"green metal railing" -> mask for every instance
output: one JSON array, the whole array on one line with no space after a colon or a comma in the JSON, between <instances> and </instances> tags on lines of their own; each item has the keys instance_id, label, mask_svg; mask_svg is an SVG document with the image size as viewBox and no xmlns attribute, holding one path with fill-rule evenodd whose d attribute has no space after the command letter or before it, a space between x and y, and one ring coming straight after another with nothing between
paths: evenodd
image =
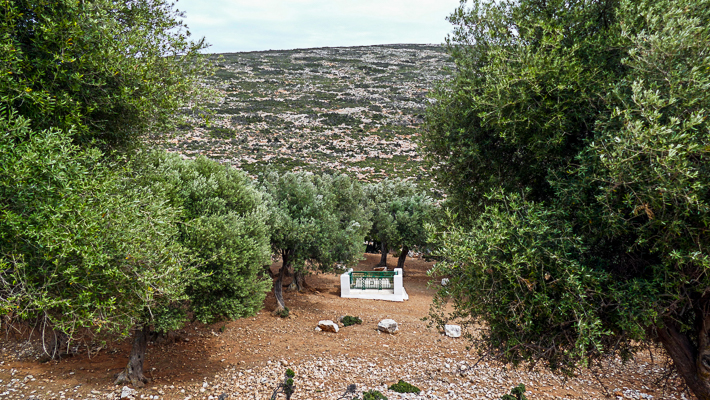
<instances>
[{"instance_id":1,"label":"green metal railing","mask_svg":"<svg viewBox=\"0 0 710 400\"><path fill-rule=\"evenodd\" d=\"M375 289L379 290L386 289L394 289L394 281L395 271L350 271L350 289Z\"/></svg>"}]
</instances>

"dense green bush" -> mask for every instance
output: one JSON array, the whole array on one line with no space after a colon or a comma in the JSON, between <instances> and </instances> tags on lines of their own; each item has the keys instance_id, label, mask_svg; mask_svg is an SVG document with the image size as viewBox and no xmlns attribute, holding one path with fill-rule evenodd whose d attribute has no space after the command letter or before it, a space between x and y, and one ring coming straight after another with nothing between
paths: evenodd
<instances>
[{"instance_id":1,"label":"dense green bush","mask_svg":"<svg viewBox=\"0 0 710 400\"><path fill-rule=\"evenodd\" d=\"M437 180L446 186L452 211L450 223L436 238L444 261L435 272L451 278L438 300L454 299L455 316L481 323L483 350L514 363L544 360L549 367L567 372L605 356L628 356L657 340L662 343L691 390L700 398L710 398L710 295L710 265L708 225L710 221L710 124L710 56L710 2L690 0L550 1L478 1L460 7L450 18L456 27L448 45L457 67L453 79L439 88L429 112L425 146L436 165Z\"/></svg>"},{"instance_id":2,"label":"dense green bush","mask_svg":"<svg viewBox=\"0 0 710 400\"><path fill-rule=\"evenodd\" d=\"M347 315L343 317L341 321L345 327L357 324L362 324L362 320L358 317L355 317Z\"/></svg>"},{"instance_id":3,"label":"dense green bush","mask_svg":"<svg viewBox=\"0 0 710 400\"><path fill-rule=\"evenodd\" d=\"M215 92L201 83L212 68L200 52L205 42L191 42L173 5L161 0L118 1L114 0L79 1L67 0L0 0L0 185L0 312L9 323L36 323L44 335L78 340L82 334L125 335L133 329L134 345L131 360L119 379L127 379L137 386L146 381L142 369L149 327L164 331L178 328L184 321L189 293L197 306L200 298L193 291L210 275L198 274L195 265L204 269L207 259L196 262L200 255L184 248L186 227L181 204L171 204L165 187L139 176L139 167L121 157L142 146L142 139L167 133L190 110L212 98ZM220 241L214 248L234 245L234 237L259 227L248 220L246 229L231 229L238 217L225 222L204 219L190 226L203 236L201 244ZM237 304L216 303L221 312L235 314L244 312ZM226 231L221 238L206 238L209 229ZM48 346L53 357L59 340ZM210 261L227 263L214 257Z\"/></svg>"},{"instance_id":4,"label":"dense green bush","mask_svg":"<svg viewBox=\"0 0 710 400\"><path fill-rule=\"evenodd\" d=\"M389 389L390 390L400 393L412 393L419 394L421 390L417 387L404 381L400 379L397 383L390 386Z\"/></svg>"},{"instance_id":5,"label":"dense green bush","mask_svg":"<svg viewBox=\"0 0 710 400\"><path fill-rule=\"evenodd\" d=\"M387 400L387 397L385 396L380 392L376 390L370 390L362 393L362 400Z\"/></svg>"},{"instance_id":6,"label":"dense green bush","mask_svg":"<svg viewBox=\"0 0 710 400\"><path fill-rule=\"evenodd\" d=\"M524 384L519 384L519 385L511 389L511 390L510 394L505 394L507 395L502 396L500 400L527 400L527 398L524 393L525 393L526 389Z\"/></svg>"},{"instance_id":7,"label":"dense green bush","mask_svg":"<svg viewBox=\"0 0 710 400\"><path fill-rule=\"evenodd\" d=\"M145 184L149 182L167 194L171 206L182 209L180 229L180 241L191 255L199 273L186 289L190 299L190 308L198 320L208 323L224 318L233 319L254 314L261 309L266 294L271 286L271 282L262 276L263 266L270 264L269 234L266 224L268 214L261 195L244 173L199 156L196 160L184 160L179 155L156 151L148 154L137 161L141 166L139 177Z\"/></svg>"}]
</instances>

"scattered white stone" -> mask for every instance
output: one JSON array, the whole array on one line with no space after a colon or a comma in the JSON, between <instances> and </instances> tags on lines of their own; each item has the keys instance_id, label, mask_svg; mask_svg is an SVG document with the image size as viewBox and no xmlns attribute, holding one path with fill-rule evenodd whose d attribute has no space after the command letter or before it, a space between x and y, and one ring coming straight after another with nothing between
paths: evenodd
<instances>
[{"instance_id":1,"label":"scattered white stone","mask_svg":"<svg viewBox=\"0 0 710 400\"><path fill-rule=\"evenodd\" d=\"M319 327L316 327L315 330L316 332L320 332L323 330Z\"/></svg>"},{"instance_id":2,"label":"scattered white stone","mask_svg":"<svg viewBox=\"0 0 710 400\"><path fill-rule=\"evenodd\" d=\"M137 391L127 386L125 386L121 389L120 398L121 399L129 399L131 400L135 398Z\"/></svg>"},{"instance_id":3,"label":"scattered white stone","mask_svg":"<svg viewBox=\"0 0 710 400\"><path fill-rule=\"evenodd\" d=\"M398 325L395 320L389 319L384 319L378 323L378 330L384 332L392 334L396 333L398 330Z\"/></svg>"},{"instance_id":4,"label":"scattered white stone","mask_svg":"<svg viewBox=\"0 0 710 400\"><path fill-rule=\"evenodd\" d=\"M449 278L443 278L441 281L441 285L443 286L447 286L449 283Z\"/></svg>"},{"instance_id":5,"label":"scattered white stone","mask_svg":"<svg viewBox=\"0 0 710 400\"><path fill-rule=\"evenodd\" d=\"M318 324L318 329L319 327L322 331L329 332L338 333L339 329L338 325L331 320L320 320Z\"/></svg>"},{"instance_id":6,"label":"scattered white stone","mask_svg":"<svg viewBox=\"0 0 710 400\"><path fill-rule=\"evenodd\" d=\"M458 325L445 325L444 328L446 336L454 338L458 338L461 337L461 327Z\"/></svg>"}]
</instances>

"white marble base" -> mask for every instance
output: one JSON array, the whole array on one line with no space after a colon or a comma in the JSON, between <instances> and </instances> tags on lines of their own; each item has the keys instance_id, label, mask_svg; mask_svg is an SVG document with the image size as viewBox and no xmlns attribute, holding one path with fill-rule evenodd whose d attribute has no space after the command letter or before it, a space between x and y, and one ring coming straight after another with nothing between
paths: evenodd
<instances>
[{"instance_id":1,"label":"white marble base","mask_svg":"<svg viewBox=\"0 0 710 400\"><path fill-rule=\"evenodd\" d=\"M402 289L402 293L396 296L393 289L384 289L380 290L374 289L368 289L364 290L358 289L350 289L349 294L342 294L341 292L341 297L346 298L350 298L367 299L378 300L397 301L401 302L407 300L408 300L408 295L405 289Z\"/></svg>"}]
</instances>

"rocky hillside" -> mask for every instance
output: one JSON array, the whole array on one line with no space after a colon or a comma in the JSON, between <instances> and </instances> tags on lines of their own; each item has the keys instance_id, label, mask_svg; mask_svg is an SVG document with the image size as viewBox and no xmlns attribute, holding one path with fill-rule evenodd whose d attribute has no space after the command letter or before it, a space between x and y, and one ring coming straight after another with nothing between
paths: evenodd
<instances>
[{"instance_id":1,"label":"rocky hillside","mask_svg":"<svg viewBox=\"0 0 710 400\"><path fill-rule=\"evenodd\" d=\"M391 176L410 177L430 187L431 181L417 143L423 124L428 93L437 82L447 77L446 67L450 67L449 59L441 45L388 45L361 47L308 49L224 54L215 56L220 68L211 82L224 94L221 104L215 105L216 117L208 124L186 125L178 137L160 146L193 158L199 154L233 165L255 175L269 168L281 170L342 171L365 181L376 181Z\"/></svg>"}]
</instances>

